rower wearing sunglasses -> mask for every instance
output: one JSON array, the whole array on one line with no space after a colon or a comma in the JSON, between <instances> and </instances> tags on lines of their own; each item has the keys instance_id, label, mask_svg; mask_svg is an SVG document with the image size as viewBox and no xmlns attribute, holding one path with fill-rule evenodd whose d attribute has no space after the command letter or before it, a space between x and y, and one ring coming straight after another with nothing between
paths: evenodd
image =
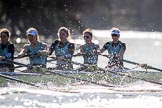
<instances>
[{"instance_id":1,"label":"rower wearing sunglasses","mask_svg":"<svg viewBox=\"0 0 162 108\"><path fill-rule=\"evenodd\" d=\"M83 56L84 61L84 65L85 64L89 66L87 68L83 67L82 67L77 70L81 71L83 70L86 71L96 71L100 68L97 67L98 57L98 55L99 45L96 44L92 42L92 39L93 37L91 29L87 29L83 31L83 36L85 43L86 44L81 45L78 52L75 56Z\"/></svg>"},{"instance_id":2,"label":"rower wearing sunglasses","mask_svg":"<svg viewBox=\"0 0 162 108\"><path fill-rule=\"evenodd\" d=\"M10 71L8 72L13 72L14 70L14 64L12 63L14 56L14 50L15 52L14 44L13 44L9 41L11 34L9 30L5 28L4 28L0 30L0 37L1 41L0 46L0 71L2 72L6 72ZM9 61L6 60L11 60L11 62Z\"/></svg>"},{"instance_id":3,"label":"rower wearing sunglasses","mask_svg":"<svg viewBox=\"0 0 162 108\"><path fill-rule=\"evenodd\" d=\"M110 58L109 59L108 65L107 68L117 67L122 68L123 66L123 59L122 61L124 53L126 49L126 44L121 42L119 39L120 35L120 30L117 28L113 28L111 34L112 37L112 41L106 42L103 46L100 51L101 51L102 54L105 50L107 50Z\"/></svg>"}]
</instances>

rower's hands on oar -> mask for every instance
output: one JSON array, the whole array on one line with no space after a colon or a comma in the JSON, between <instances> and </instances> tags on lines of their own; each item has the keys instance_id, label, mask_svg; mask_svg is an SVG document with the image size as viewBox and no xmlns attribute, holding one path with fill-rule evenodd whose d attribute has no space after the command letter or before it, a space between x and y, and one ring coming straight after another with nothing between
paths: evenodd
<instances>
[{"instance_id":1,"label":"rower's hands on oar","mask_svg":"<svg viewBox=\"0 0 162 108\"><path fill-rule=\"evenodd\" d=\"M102 54L99 55L109 58L122 58L120 54L110 54L108 55Z\"/></svg>"},{"instance_id":2,"label":"rower's hands on oar","mask_svg":"<svg viewBox=\"0 0 162 108\"><path fill-rule=\"evenodd\" d=\"M102 54L99 55L109 58L113 56L112 54L108 55Z\"/></svg>"},{"instance_id":3,"label":"rower's hands on oar","mask_svg":"<svg viewBox=\"0 0 162 108\"><path fill-rule=\"evenodd\" d=\"M56 60L60 61L65 60L65 57L63 56L61 56L56 58L58 59Z\"/></svg>"},{"instance_id":4,"label":"rower's hands on oar","mask_svg":"<svg viewBox=\"0 0 162 108\"><path fill-rule=\"evenodd\" d=\"M48 51L46 50L40 50L36 53L39 55L48 55Z\"/></svg>"}]
</instances>

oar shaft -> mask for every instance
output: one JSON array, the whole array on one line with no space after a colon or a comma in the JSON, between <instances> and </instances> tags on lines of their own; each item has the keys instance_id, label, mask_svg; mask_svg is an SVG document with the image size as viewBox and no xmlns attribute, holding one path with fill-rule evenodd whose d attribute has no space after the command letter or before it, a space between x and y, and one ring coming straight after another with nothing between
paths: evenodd
<instances>
[{"instance_id":1,"label":"oar shaft","mask_svg":"<svg viewBox=\"0 0 162 108\"><path fill-rule=\"evenodd\" d=\"M143 67L147 69L151 69L156 70L162 72L162 69L156 68L146 64L142 65L142 64L130 61L127 60L123 60L124 62L136 65Z\"/></svg>"},{"instance_id":2,"label":"oar shaft","mask_svg":"<svg viewBox=\"0 0 162 108\"><path fill-rule=\"evenodd\" d=\"M123 59L124 62L136 65L139 65L140 67L141 64L134 62L126 60Z\"/></svg>"},{"instance_id":3,"label":"oar shaft","mask_svg":"<svg viewBox=\"0 0 162 108\"><path fill-rule=\"evenodd\" d=\"M18 57L14 57L14 59L24 58L25 57L29 57L31 55L25 55L21 57L16 56Z\"/></svg>"},{"instance_id":4,"label":"oar shaft","mask_svg":"<svg viewBox=\"0 0 162 108\"><path fill-rule=\"evenodd\" d=\"M135 65L137 65L141 67L143 67L147 69L151 69L156 70L162 72L162 69L161 69L154 67L151 66L146 64L143 64L131 61L123 59L122 61L128 63ZM109 57L105 55L101 55L108 58L109 58Z\"/></svg>"},{"instance_id":5,"label":"oar shaft","mask_svg":"<svg viewBox=\"0 0 162 108\"><path fill-rule=\"evenodd\" d=\"M133 79L142 80L143 81L152 83L162 85L162 83L150 80L149 80L142 78L134 76L122 74L123 73L118 73L111 71L107 71L113 74L121 76L125 76Z\"/></svg>"},{"instance_id":6,"label":"oar shaft","mask_svg":"<svg viewBox=\"0 0 162 108\"><path fill-rule=\"evenodd\" d=\"M76 62L69 60L63 59L63 61L70 63L74 63L72 64L83 66L87 67L88 65ZM58 59L55 57L50 57L48 58L52 58L56 60Z\"/></svg>"},{"instance_id":7,"label":"oar shaft","mask_svg":"<svg viewBox=\"0 0 162 108\"><path fill-rule=\"evenodd\" d=\"M162 69L160 69L153 67L149 67L149 69L157 70L158 71L162 72Z\"/></svg>"},{"instance_id":8,"label":"oar shaft","mask_svg":"<svg viewBox=\"0 0 162 108\"><path fill-rule=\"evenodd\" d=\"M19 82L25 84L36 87L41 88L40 86L33 84L35 83L30 83L26 81L22 80L12 77L1 74L0 73L0 77L2 77L6 79L9 79L10 80Z\"/></svg>"},{"instance_id":9,"label":"oar shaft","mask_svg":"<svg viewBox=\"0 0 162 108\"><path fill-rule=\"evenodd\" d=\"M21 57L16 56L18 57L14 57L14 59L17 59L27 57L40 56L40 54L39 56L36 52L36 54L30 54L24 55Z\"/></svg>"}]
</instances>

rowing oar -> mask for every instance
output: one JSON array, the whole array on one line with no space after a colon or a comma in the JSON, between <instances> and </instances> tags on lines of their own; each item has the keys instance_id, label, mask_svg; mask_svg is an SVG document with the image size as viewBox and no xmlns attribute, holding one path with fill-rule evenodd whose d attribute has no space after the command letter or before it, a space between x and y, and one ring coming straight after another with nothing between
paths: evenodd
<instances>
[{"instance_id":1,"label":"rowing oar","mask_svg":"<svg viewBox=\"0 0 162 108\"><path fill-rule=\"evenodd\" d=\"M147 69L151 69L156 70L162 72L162 69L156 68L146 64L142 64L134 62L127 60L125 60L123 59L124 62L132 64L137 65L143 68Z\"/></svg>"},{"instance_id":2,"label":"rowing oar","mask_svg":"<svg viewBox=\"0 0 162 108\"><path fill-rule=\"evenodd\" d=\"M1 74L0 73L0 77L2 77L6 79L9 79L10 80L19 82L25 84L39 88L41 88L41 86L39 86L33 83L30 83L26 81L22 80L12 77Z\"/></svg>"},{"instance_id":3,"label":"rowing oar","mask_svg":"<svg viewBox=\"0 0 162 108\"><path fill-rule=\"evenodd\" d=\"M14 67L14 68L27 67L31 67L33 66L22 64L21 62L21 64L17 62L11 62L13 63L17 65L19 65ZM57 60L55 59L49 59L51 60L47 60L47 62L51 62ZM23 57L29 57L27 55Z\"/></svg>"},{"instance_id":4,"label":"rowing oar","mask_svg":"<svg viewBox=\"0 0 162 108\"><path fill-rule=\"evenodd\" d=\"M16 59L27 57L30 57L32 55L24 55L21 57L19 57L17 56L13 58Z\"/></svg>"},{"instance_id":5,"label":"rowing oar","mask_svg":"<svg viewBox=\"0 0 162 108\"><path fill-rule=\"evenodd\" d=\"M38 55L37 53L35 54L28 54L21 56L23 57L19 57L17 56L13 58L16 59L27 57L33 57L40 56L42 55Z\"/></svg>"},{"instance_id":6,"label":"rowing oar","mask_svg":"<svg viewBox=\"0 0 162 108\"><path fill-rule=\"evenodd\" d=\"M106 73L107 72L114 74L114 75L125 76L132 79L135 79L147 82L151 83L156 84L162 85L162 83L150 80L149 80L139 77L128 75L123 74L118 72L114 72L110 70L105 70L101 68L100 69Z\"/></svg>"},{"instance_id":7,"label":"rowing oar","mask_svg":"<svg viewBox=\"0 0 162 108\"><path fill-rule=\"evenodd\" d=\"M14 57L14 59L18 59L26 57L32 57L41 56L37 54L37 53L35 54L30 54L24 55L21 57L17 57L19 56ZM13 68L27 67L30 67L30 65L27 65L21 64L17 62L9 61L15 64L20 65ZM50 62L55 60L53 59L51 60L47 60L47 62Z\"/></svg>"},{"instance_id":8,"label":"rowing oar","mask_svg":"<svg viewBox=\"0 0 162 108\"><path fill-rule=\"evenodd\" d=\"M101 68L100 68L102 71L106 73L107 72L117 75L124 76L134 79L141 80L143 81L152 83L162 85L162 83L149 80L142 78L129 75L126 75L118 72L114 72L109 70L105 70ZM80 63L72 62L78 64L85 66L88 66Z\"/></svg>"},{"instance_id":9,"label":"rowing oar","mask_svg":"<svg viewBox=\"0 0 162 108\"><path fill-rule=\"evenodd\" d=\"M89 65L78 63L79 62L75 62L71 60L63 59L63 61L77 65L84 66L82 67L87 67ZM55 57L49 56L49 58L51 58L55 60L57 60L57 58Z\"/></svg>"},{"instance_id":10,"label":"rowing oar","mask_svg":"<svg viewBox=\"0 0 162 108\"><path fill-rule=\"evenodd\" d=\"M156 70L162 72L162 69L156 68L146 64L143 64L131 61L123 59L121 60L124 62L129 63L135 65L137 65L145 69L151 69ZM110 56L108 55L101 55L108 58L110 58Z\"/></svg>"},{"instance_id":11,"label":"rowing oar","mask_svg":"<svg viewBox=\"0 0 162 108\"><path fill-rule=\"evenodd\" d=\"M108 70L107 72L109 72L113 74L121 76L125 76L129 78L140 80L151 83L156 84L162 85L162 83L150 80L149 80L139 77L128 75L126 75L124 74L111 71ZM105 71L106 71L106 70L105 69Z\"/></svg>"},{"instance_id":12,"label":"rowing oar","mask_svg":"<svg viewBox=\"0 0 162 108\"><path fill-rule=\"evenodd\" d=\"M162 83L149 80L142 78L129 75L126 75L118 72L114 72L110 70L105 70L101 68L100 68L103 72L107 73L107 72L111 73L115 75L124 76L134 79L141 80L143 81L152 83L162 85ZM79 64L83 66L87 66L87 65L75 62L72 61L72 63L74 63Z\"/></svg>"},{"instance_id":13,"label":"rowing oar","mask_svg":"<svg viewBox=\"0 0 162 108\"><path fill-rule=\"evenodd\" d=\"M102 84L94 81L88 80L81 78L70 76L69 75L56 72L51 72L53 71L46 70L46 72L56 74L63 77L74 79L81 81L89 82L90 83L102 86L109 87L113 87L115 86L104 84ZM29 65L21 64L23 63L13 62L14 63L20 65L27 66ZM79 64L83 66L84 65L85 67L85 65L80 63L75 62L71 62L76 64L80 65ZM69 60L69 62L70 62L70 61Z\"/></svg>"}]
</instances>

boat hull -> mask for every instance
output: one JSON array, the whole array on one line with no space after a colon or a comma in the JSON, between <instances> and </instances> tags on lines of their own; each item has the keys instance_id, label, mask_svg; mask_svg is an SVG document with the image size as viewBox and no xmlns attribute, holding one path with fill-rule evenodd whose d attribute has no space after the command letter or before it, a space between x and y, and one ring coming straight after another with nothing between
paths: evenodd
<instances>
[{"instance_id":1,"label":"boat hull","mask_svg":"<svg viewBox=\"0 0 162 108\"><path fill-rule=\"evenodd\" d=\"M52 70L54 71L49 71L45 73L47 74L36 73L32 73L14 72L0 72L0 74L6 75L7 76L11 76L18 79L34 83L38 83L45 84L52 83L56 85L62 85L73 84L77 82L86 82L86 84L88 83L95 82L114 85L123 85L128 83L132 83L138 80L144 79L145 80L149 82L149 81L160 82L162 78L162 73L158 72L147 72L147 73L143 71L137 72L114 72L110 71L100 72L93 72L75 71L70 71L56 70ZM2 87L5 83L9 82L7 81L9 80L2 77L0 79L0 84ZM10 82L14 82L15 81L8 81ZM142 79L139 79L140 78Z\"/></svg>"}]
</instances>

